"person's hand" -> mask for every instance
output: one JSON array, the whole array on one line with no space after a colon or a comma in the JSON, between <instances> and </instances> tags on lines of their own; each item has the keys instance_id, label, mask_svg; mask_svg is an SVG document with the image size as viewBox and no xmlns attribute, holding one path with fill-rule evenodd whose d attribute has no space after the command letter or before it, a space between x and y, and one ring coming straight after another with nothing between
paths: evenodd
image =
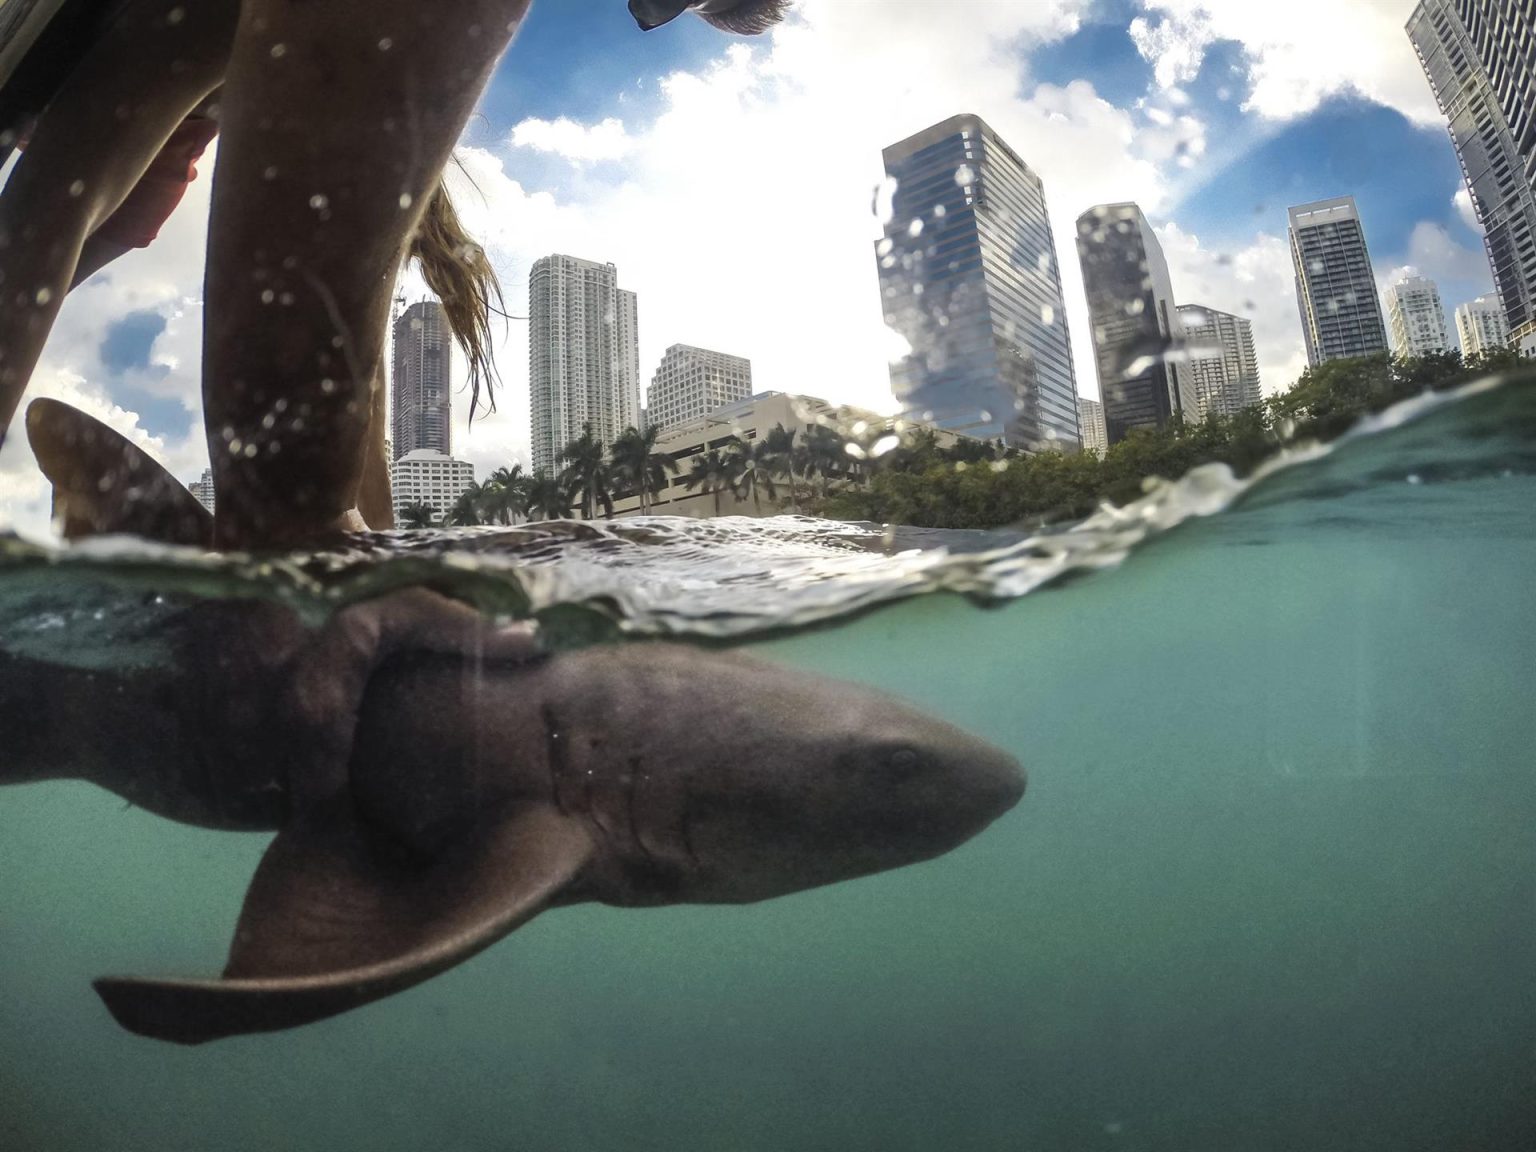
<instances>
[{"instance_id":1,"label":"person's hand","mask_svg":"<svg viewBox=\"0 0 1536 1152\"><path fill-rule=\"evenodd\" d=\"M499 624L470 606L424 588L413 588L347 607L318 629L295 655L279 708L293 753L288 770L289 799L297 811L345 787L360 706L372 673L393 654L408 651L426 652L477 661L526 662L542 655L534 621Z\"/></svg>"}]
</instances>

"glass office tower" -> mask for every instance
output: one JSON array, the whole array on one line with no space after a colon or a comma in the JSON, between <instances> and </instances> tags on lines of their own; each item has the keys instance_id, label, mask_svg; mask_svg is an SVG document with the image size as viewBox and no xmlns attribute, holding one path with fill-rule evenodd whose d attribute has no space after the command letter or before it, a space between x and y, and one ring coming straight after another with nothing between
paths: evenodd
<instances>
[{"instance_id":1,"label":"glass office tower","mask_svg":"<svg viewBox=\"0 0 1536 1152\"><path fill-rule=\"evenodd\" d=\"M891 215L877 249L885 322L907 340L911 352L890 367L893 392L909 416L967 436L1001 440L1027 450L1080 447L1076 385L1057 258L1041 181L1022 159L976 115L955 115L883 150L885 171L894 185Z\"/></svg>"}]
</instances>

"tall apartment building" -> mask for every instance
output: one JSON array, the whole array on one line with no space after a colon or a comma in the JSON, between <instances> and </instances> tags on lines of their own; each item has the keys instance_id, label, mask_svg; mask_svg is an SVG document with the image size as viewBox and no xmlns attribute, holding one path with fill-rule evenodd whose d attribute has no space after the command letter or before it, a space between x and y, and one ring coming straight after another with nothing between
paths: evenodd
<instances>
[{"instance_id":1,"label":"tall apartment building","mask_svg":"<svg viewBox=\"0 0 1536 1152\"><path fill-rule=\"evenodd\" d=\"M391 470L392 501L397 525L401 522L406 507L416 502L432 508L439 523L458 499L474 482L474 468L469 462L457 460L433 449L419 449L407 453L394 461Z\"/></svg>"},{"instance_id":2,"label":"tall apartment building","mask_svg":"<svg viewBox=\"0 0 1536 1152\"><path fill-rule=\"evenodd\" d=\"M1167 263L1153 229L1137 205L1124 203L1095 206L1077 220L1077 247L1087 294L1098 378L1109 444L1119 443L1132 429L1162 427L1178 412L1194 420L1198 402L1188 374L1168 352L1184 345L1183 325L1175 303Z\"/></svg>"},{"instance_id":3,"label":"tall apartment building","mask_svg":"<svg viewBox=\"0 0 1536 1152\"><path fill-rule=\"evenodd\" d=\"M1228 416L1261 401L1262 390L1252 326L1248 319L1198 304L1180 306L1178 311L1183 324L1190 358L1184 367L1189 374L1196 394L1198 420L1213 413Z\"/></svg>"},{"instance_id":4,"label":"tall apartment building","mask_svg":"<svg viewBox=\"0 0 1536 1152\"><path fill-rule=\"evenodd\" d=\"M1423 356L1449 350L1451 345L1440 294L1434 281L1424 277L1406 277L1388 288L1385 294L1391 342L1395 354L1401 357Z\"/></svg>"},{"instance_id":5,"label":"tall apartment building","mask_svg":"<svg viewBox=\"0 0 1536 1152\"><path fill-rule=\"evenodd\" d=\"M188 488L193 497L211 513L216 513L215 488L211 469L204 469L200 479L189 484Z\"/></svg>"},{"instance_id":6,"label":"tall apartment building","mask_svg":"<svg viewBox=\"0 0 1536 1152\"><path fill-rule=\"evenodd\" d=\"M1449 127L1484 238L1496 288L1511 331L1511 342L1536 353L1536 50L1536 5L1529 0L1422 0L1406 28Z\"/></svg>"},{"instance_id":7,"label":"tall apartment building","mask_svg":"<svg viewBox=\"0 0 1536 1152\"><path fill-rule=\"evenodd\" d=\"M1083 450L1094 454L1102 458L1108 449L1108 439L1103 405L1099 401L1079 397L1079 420Z\"/></svg>"},{"instance_id":8,"label":"tall apartment building","mask_svg":"<svg viewBox=\"0 0 1536 1152\"><path fill-rule=\"evenodd\" d=\"M1459 306L1455 313L1455 322L1462 355L1467 359L1509 346L1510 332L1499 298L1496 294L1487 294Z\"/></svg>"},{"instance_id":9,"label":"tall apartment building","mask_svg":"<svg viewBox=\"0 0 1536 1152\"><path fill-rule=\"evenodd\" d=\"M563 447L581 435L584 425L590 423L595 436L608 445L627 427L638 425L640 417L637 295L618 287L616 266L562 255L553 255L534 261L529 277L530 385L533 470L555 474Z\"/></svg>"},{"instance_id":10,"label":"tall apartment building","mask_svg":"<svg viewBox=\"0 0 1536 1152\"><path fill-rule=\"evenodd\" d=\"M1342 197L1289 208L1289 233L1299 306L1309 361L1314 367L1330 360L1389 352L1387 336L1361 219L1353 197Z\"/></svg>"},{"instance_id":11,"label":"tall apartment building","mask_svg":"<svg viewBox=\"0 0 1536 1152\"><path fill-rule=\"evenodd\" d=\"M892 215L876 248L885 323L906 339L911 352L891 367L892 389L908 418L972 437L1001 440L1028 450L1054 446L1075 449L1080 445L1075 377L1057 256L1041 180L980 117L962 113L883 149L884 168L894 185Z\"/></svg>"},{"instance_id":12,"label":"tall apartment building","mask_svg":"<svg viewBox=\"0 0 1536 1152\"><path fill-rule=\"evenodd\" d=\"M420 448L451 455L451 395L452 337L442 305L433 300L410 305L396 320L393 327L393 365L391 395L391 441L394 461Z\"/></svg>"},{"instance_id":13,"label":"tall apartment building","mask_svg":"<svg viewBox=\"0 0 1536 1152\"><path fill-rule=\"evenodd\" d=\"M651 425L665 429L706 415L729 404L752 396L751 362L744 358L683 344L675 344L667 349L653 377L646 397L645 420Z\"/></svg>"}]
</instances>

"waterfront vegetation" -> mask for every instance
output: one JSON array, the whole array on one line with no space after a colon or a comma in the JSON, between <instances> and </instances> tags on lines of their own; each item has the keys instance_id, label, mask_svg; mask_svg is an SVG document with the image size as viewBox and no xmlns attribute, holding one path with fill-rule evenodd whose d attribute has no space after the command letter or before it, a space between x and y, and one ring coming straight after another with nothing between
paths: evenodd
<instances>
[{"instance_id":1,"label":"waterfront vegetation","mask_svg":"<svg viewBox=\"0 0 1536 1152\"><path fill-rule=\"evenodd\" d=\"M1532 367L1515 353L1502 351L1467 361L1454 352L1403 360L1384 355L1335 361L1305 371L1291 388L1236 413L1133 432L1100 456L1087 452L1023 452L985 441L963 440L945 447L931 431L919 430L882 453L888 429L878 426L847 437L828 427L812 426L804 435L777 425L758 441L734 437L680 460L656 450L658 429L628 429L606 447L588 427L562 451L560 472L526 474L519 465L501 468L462 495L445 517L448 525L511 524L523 519L613 517L615 501L636 496L644 513L676 474L686 492L711 495L716 516L727 493L762 510L801 512L830 518L946 528L980 528L1047 523L1084 517L1106 501L1121 505L1142 495L1148 477L1175 479L1202 463L1224 462L1242 476L1289 441L1333 439L1363 416L1424 391L1450 388L1488 374ZM407 509L404 527L420 526Z\"/></svg>"},{"instance_id":2,"label":"waterfront vegetation","mask_svg":"<svg viewBox=\"0 0 1536 1152\"><path fill-rule=\"evenodd\" d=\"M1176 479L1198 465L1221 461L1243 476L1287 443L1337 438L1361 417L1428 390L1445 390L1492 373L1531 369L1531 363L1509 350L1465 361L1455 352L1399 360L1387 355L1333 361L1305 371L1291 388L1229 416L1214 415L1193 424L1176 419L1162 429L1135 430L1100 457L1090 452L1022 452L993 448L990 459L968 460L920 435L879 461L859 483L847 485L813 506L814 513L831 518L947 528L989 528L1007 525L1035 525L1085 517L1106 501L1120 505L1142 496L1148 477Z\"/></svg>"}]
</instances>

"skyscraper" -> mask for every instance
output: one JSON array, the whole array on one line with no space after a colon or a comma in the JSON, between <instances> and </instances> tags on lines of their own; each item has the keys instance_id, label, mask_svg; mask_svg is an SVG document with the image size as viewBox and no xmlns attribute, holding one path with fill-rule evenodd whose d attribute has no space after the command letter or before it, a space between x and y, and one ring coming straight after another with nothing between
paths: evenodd
<instances>
[{"instance_id":1,"label":"skyscraper","mask_svg":"<svg viewBox=\"0 0 1536 1152\"><path fill-rule=\"evenodd\" d=\"M908 341L910 352L891 367L892 390L909 417L976 438L998 439L1029 450L1052 446L1075 449L1080 445L1076 385L1057 256L1040 178L980 117L963 113L883 149L885 171L894 185L891 216L877 250L885 322Z\"/></svg>"},{"instance_id":2,"label":"skyscraper","mask_svg":"<svg viewBox=\"0 0 1536 1152\"><path fill-rule=\"evenodd\" d=\"M749 398L752 394L751 364L748 359L678 343L668 348L651 382L646 399L646 421L659 428L667 428L701 417L726 405Z\"/></svg>"},{"instance_id":3,"label":"skyscraper","mask_svg":"<svg viewBox=\"0 0 1536 1152\"><path fill-rule=\"evenodd\" d=\"M1178 312L1183 323L1190 357L1184 368L1190 375L1198 406L1198 420L1210 414L1231 415L1258 402L1263 398L1252 325L1247 319L1202 305L1180 305Z\"/></svg>"},{"instance_id":4,"label":"skyscraper","mask_svg":"<svg viewBox=\"0 0 1536 1152\"><path fill-rule=\"evenodd\" d=\"M451 455L451 411L450 388L452 360L452 339L443 307L433 300L410 305L394 323L392 388L391 393L391 436L393 459L397 460L406 454L423 448Z\"/></svg>"},{"instance_id":5,"label":"skyscraper","mask_svg":"<svg viewBox=\"0 0 1536 1152\"><path fill-rule=\"evenodd\" d=\"M553 255L534 261L529 277L531 431L534 470L553 474L558 470L560 453L590 423L595 436L608 445L626 428L640 421L637 295L618 287L616 266L562 255Z\"/></svg>"},{"instance_id":6,"label":"skyscraper","mask_svg":"<svg viewBox=\"0 0 1536 1152\"><path fill-rule=\"evenodd\" d=\"M1077 245L1088 300L1096 366L1110 446L1121 441L1132 429L1163 427L1174 414L1182 412L1193 422L1198 403L1187 372L1167 353L1184 345L1184 330L1175 304L1167 262L1152 227L1135 203L1097 205L1077 220Z\"/></svg>"},{"instance_id":7,"label":"skyscraper","mask_svg":"<svg viewBox=\"0 0 1536 1152\"><path fill-rule=\"evenodd\" d=\"M1511 332L1512 342L1536 353L1536 54L1536 6L1528 0L1422 0L1406 27L1439 105L1447 119L1474 208L1481 223L1493 277Z\"/></svg>"},{"instance_id":8,"label":"skyscraper","mask_svg":"<svg viewBox=\"0 0 1536 1152\"><path fill-rule=\"evenodd\" d=\"M1386 290L1387 312L1392 345L1396 354L1401 357L1421 356L1447 351L1451 346L1440 295L1436 284L1428 278L1415 276L1404 278Z\"/></svg>"},{"instance_id":9,"label":"skyscraper","mask_svg":"<svg viewBox=\"0 0 1536 1152\"><path fill-rule=\"evenodd\" d=\"M1079 398L1079 419L1083 450L1102 457L1107 450L1108 444L1103 405L1098 401L1087 398Z\"/></svg>"},{"instance_id":10,"label":"skyscraper","mask_svg":"<svg viewBox=\"0 0 1536 1152\"><path fill-rule=\"evenodd\" d=\"M1455 321L1462 354L1467 359L1492 351L1508 347L1510 340L1509 330L1499 298L1494 294L1486 294L1458 307L1455 314Z\"/></svg>"},{"instance_id":11,"label":"skyscraper","mask_svg":"<svg viewBox=\"0 0 1536 1152\"><path fill-rule=\"evenodd\" d=\"M1362 223L1353 197L1342 197L1289 208L1290 240L1298 301L1310 365L1315 366L1334 359L1388 352L1389 347Z\"/></svg>"}]
</instances>

